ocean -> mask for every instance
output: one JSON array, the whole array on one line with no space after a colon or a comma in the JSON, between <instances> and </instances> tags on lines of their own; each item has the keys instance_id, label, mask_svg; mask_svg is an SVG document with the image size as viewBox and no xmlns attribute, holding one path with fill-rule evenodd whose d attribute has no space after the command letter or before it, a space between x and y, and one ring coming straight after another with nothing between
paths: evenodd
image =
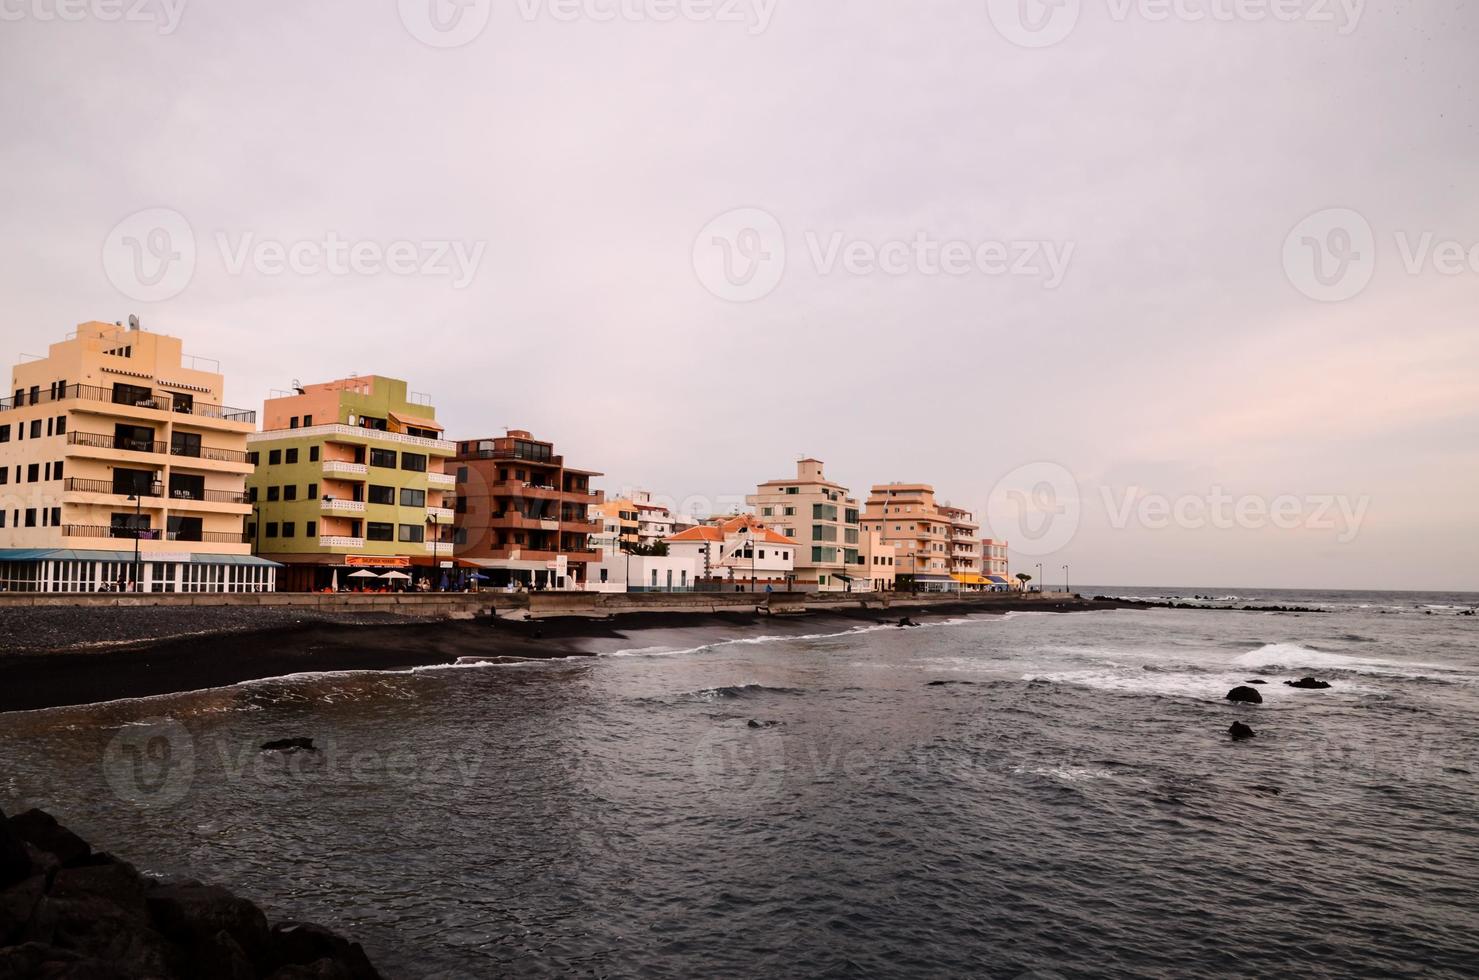
<instances>
[{"instance_id":1,"label":"ocean","mask_svg":"<svg viewBox=\"0 0 1479 980\"><path fill-rule=\"evenodd\" d=\"M726 637L714 629L640 633L592 658L521 664L298 676L191 694L0 716L0 808L39 806L141 868L220 882L257 901L272 917L315 920L359 939L387 976L952 977L1474 976L1479 973L1479 626L1479 594L1089 588L1083 594L1211 599L1202 608L935 618L914 629L808 620L747 628ZM285 757L256 750L265 739L311 735L323 751ZM1259 679L1263 705L1230 705L1224 694ZM1240 604L1315 606L1321 613L1236 612ZM1296 690L1282 682L1309 675L1331 682L1329 691ZM1225 733L1237 719L1258 735L1236 743Z\"/></svg>"}]
</instances>

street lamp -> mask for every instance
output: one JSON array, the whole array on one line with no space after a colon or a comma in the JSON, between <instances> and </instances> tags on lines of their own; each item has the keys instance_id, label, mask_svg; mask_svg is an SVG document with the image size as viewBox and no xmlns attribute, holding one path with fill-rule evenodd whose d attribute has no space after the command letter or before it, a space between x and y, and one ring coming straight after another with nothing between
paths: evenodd
<instances>
[{"instance_id":1,"label":"street lamp","mask_svg":"<svg viewBox=\"0 0 1479 980\"><path fill-rule=\"evenodd\" d=\"M1065 564L1061 567L1065 575L1065 593L1070 593L1069 584L1069 565Z\"/></svg>"},{"instance_id":2,"label":"street lamp","mask_svg":"<svg viewBox=\"0 0 1479 980\"><path fill-rule=\"evenodd\" d=\"M431 526L432 530L432 543L433 570L431 580L433 590L436 582L436 573L439 567L438 558L439 558L438 545L438 517L434 514L428 514L427 521Z\"/></svg>"},{"instance_id":3,"label":"street lamp","mask_svg":"<svg viewBox=\"0 0 1479 980\"><path fill-rule=\"evenodd\" d=\"M1038 575L1037 579L1039 583L1038 588L1039 593L1043 590L1044 583L1043 578L1043 568L1042 563L1036 563Z\"/></svg>"},{"instance_id":4,"label":"street lamp","mask_svg":"<svg viewBox=\"0 0 1479 980\"><path fill-rule=\"evenodd\" d=\"M139 591L140 551L139 539L140 531L139 525L141 520L141 493L130 493L127 499L135 504L135 520L133 528L134 546L133 571L132 583L134 592Z\"/></svg>"}]
</instances>

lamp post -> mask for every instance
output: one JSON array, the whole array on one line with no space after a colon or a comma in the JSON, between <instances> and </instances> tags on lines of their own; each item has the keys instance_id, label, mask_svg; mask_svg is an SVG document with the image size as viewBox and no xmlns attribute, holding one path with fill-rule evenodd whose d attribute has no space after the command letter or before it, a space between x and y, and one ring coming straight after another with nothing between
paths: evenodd
<instances>
[{"instance_id":1,"label":"lamp post","mask_svg":"<svg viewBox=\"0 0 1479 980\"><path fill-rule=\"evenodd\" d=\"M139 543L141 512L141 495L138 491L129 495L128 500L135 502L135 522L133 527L134 551L132 578L133 591L138 592L140 563L140 547Z\"/></svg>"},{"instance_id":2,"label":"lamp post","mask_svg":"<svg viewBox=\"0 0 1479 980\"><path fill-rule=\"evenodd\" d=\"M432 543L433 570L431 580L433 590L436 582L436 574L439 567L438 536L438 517L434 514L428 514L427 521L431 526L432 530Z\"/></svg>"},{"instance_id":3,"label":"lamp post","mask_svg":"<svg viewBox=\"0 0 1479 980\"><path fill-rule=\"evenodd\" d=\"M742 532L747 538L751 561L751 568L750 591L753 594L756 590L756 542L753 531L750 527L745 527Z\"/></svg>"},{"instance_id":4,"label":"lamp post","mask_svg":"<svg viewBox=\"0 0 1479 980\"><path fill-rule=\"evenodd\" d=\"M1069 564L1065 564L1061 567L1065 575L1065 593L1069 593L1071 591L1069 587Z\"/></svg>"},{"instance_id":5,"label":"lamp post","mask_svg":"<svg viewBox=\"0 0 1479 980\"><path fill-rule=\"evenodd\" d=\"M1038 575L1037 579L1039 583L1038 587L1038 591L1041 592L1044 586L1043 577L1043 568L1042 563L1036 563Z\"/></svg>"}]
</instances>

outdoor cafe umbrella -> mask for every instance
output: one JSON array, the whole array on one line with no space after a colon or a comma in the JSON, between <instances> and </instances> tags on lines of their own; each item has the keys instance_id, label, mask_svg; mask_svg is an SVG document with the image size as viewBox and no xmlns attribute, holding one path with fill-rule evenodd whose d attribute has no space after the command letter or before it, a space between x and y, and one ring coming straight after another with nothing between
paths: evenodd
<instances>
[{"instance_id":1,"label":"outdoor cafe umbrella","mask_svg":"<svg viewBox=\"0 0 1479 980\"><path fill-rule=\"evenodd\" d=\"M348 578L354 579L375 578L379 577L376 573L366 570L361 570L349 574Z\"/></svg>"},{"instance_id":2,"label":"outdoor cafe umbrella","mask_svg":"<svg viewBox=\"0 0 1479 980\"><path fill-rule=\"evenodd\" d=\"M393 571L382 574L381 578L392 580L404 580L408 581L411 579L411 575L396 571Z\"/></svg>"}]
</instances>

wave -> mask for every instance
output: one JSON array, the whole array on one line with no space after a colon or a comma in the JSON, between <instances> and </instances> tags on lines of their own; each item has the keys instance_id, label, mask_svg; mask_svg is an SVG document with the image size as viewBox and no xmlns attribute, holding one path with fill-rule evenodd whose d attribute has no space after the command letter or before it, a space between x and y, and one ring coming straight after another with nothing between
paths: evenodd
<instances>
[{"instance_id":1,"label":"wave","mask_svg":"<svg viewBox=\"0 0 1479 980\"><path fill-rule=\"evenodd\" d=\"M807 693L803 690L783 687L772 687L756 683L726 686L693 692L687 696L698 700L711 701L742 699L752 699L772 694L789 695L801 695Z\"/></svg>"}]
</instances>

